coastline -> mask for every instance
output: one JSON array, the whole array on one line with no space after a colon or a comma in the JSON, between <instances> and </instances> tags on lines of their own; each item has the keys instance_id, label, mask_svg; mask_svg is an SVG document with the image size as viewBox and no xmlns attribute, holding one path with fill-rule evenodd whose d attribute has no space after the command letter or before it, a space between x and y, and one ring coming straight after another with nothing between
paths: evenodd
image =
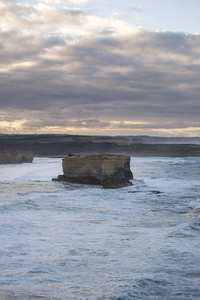
<instances>
[{"instance_id":1,"label":"coastline","mask_svg":"<svg viewBox=\"0 0 200 300\"><path fill-rule=\"evenodd\" d=\"M2 135L0 138L0 149L14 148L25 151L32 151L35 157L65 157L68 153L72 153L85 155L89 154L106 153L121 154L138 157L156 156L161 157L200 157L200 144L168 144L164 143L160 144L155 143L143 143L141 140L133 139L132 142L128 138L118 137L107 137L85 136L77 136L43 135Z\"/></svg>"}]
</instances>

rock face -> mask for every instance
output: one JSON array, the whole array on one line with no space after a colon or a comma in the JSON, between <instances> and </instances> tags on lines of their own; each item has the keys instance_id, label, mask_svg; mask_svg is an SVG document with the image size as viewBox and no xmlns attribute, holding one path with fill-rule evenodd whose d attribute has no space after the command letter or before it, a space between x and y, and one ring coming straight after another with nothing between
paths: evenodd
<instances>
[{"instance_id":1,"label":"rock face","mask_svg":"<svg viewBox=\"0 0 200 300\"><path fill-rule=\"evenodd\" d=\"M97 154L99 155L76 156L71 155L63 159L63 164L62 162L63 170L64 175L59 175L57 179L52 180L64 181L87 184L96 184L101 185L105 188L117 188L132 185L129 179L133 179L133 175L130 169L130 156L107 154Z\"/></svg>"},{"instance_id":2,"label":"rock face","mask_svg":"<svg viewBox=\"0 0 200 300\"><path fill-rule=\"evenodd\" d=\"M21 151L17 149L9 148L11 149L1 150L0 151L0 164L10 164L25 163L29 163L33 161L33 153L29 151Z\"/></svg>"}]
</instances>

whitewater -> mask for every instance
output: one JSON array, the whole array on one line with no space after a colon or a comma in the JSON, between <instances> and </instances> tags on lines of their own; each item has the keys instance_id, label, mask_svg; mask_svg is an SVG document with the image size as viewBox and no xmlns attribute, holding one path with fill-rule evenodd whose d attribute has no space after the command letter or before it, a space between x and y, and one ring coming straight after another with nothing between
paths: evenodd
<instances>
[{"instance_id":1,"label":"whitewater","mask_svg":"<svg viewBox=\"0 0 200 300\"><path fill-rule=\"evenodd\" d=\"M131 299L156 300L183 300L187 299L196 300L200 299L200 157L175 158L151 157L138 158L131 157L131 169L134 175L133 186L114 190L103 189L101 186L85 185L51 181L52 178L62 173L62 158L35 158L32 164L10 165L0 165L0 300L14 300L40 299L47 300L83 299L92 300L127 300Z\"/></svg>"}]
</instances>

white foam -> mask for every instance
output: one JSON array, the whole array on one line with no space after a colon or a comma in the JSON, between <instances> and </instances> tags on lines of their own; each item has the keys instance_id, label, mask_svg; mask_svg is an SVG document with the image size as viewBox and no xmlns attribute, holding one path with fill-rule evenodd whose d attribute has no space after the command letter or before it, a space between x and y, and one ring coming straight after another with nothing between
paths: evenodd
<instances>
[{"instance_id":1,"label":"white foam","mask_svg":"<svg viewBox=\"0 0 200 300\"><path fill-rule=\"evenodd\" d=\"M197 201L193 201L188 204L188 208L195 209L200 209L200 199L195 200Z\"/></svg>"},{"instance_id":2,"label":"white foam","mask_svg":"<svg viewBox=\"0 0 200 300\"><path fill-rule=\"evenodd\" d=\"M0 181L10 180L13 181L17 180L34 181L51 181L52 177L56 177L60 174L62 174L62 162L60 158L55 158L51 159L47 158L35 158L33 162L33 163L16 164L16 165L12 164L8 165L0 165Z\"/></svg>"}]
</instances>

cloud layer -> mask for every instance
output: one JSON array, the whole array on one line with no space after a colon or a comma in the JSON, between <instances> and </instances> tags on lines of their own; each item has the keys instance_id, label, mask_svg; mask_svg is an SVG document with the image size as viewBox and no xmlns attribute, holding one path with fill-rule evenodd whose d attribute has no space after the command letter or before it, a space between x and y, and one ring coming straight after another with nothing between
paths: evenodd
<instances>
[{"instance_id":1,"label":"cloud layer","mask_svg":"<svg viewBox=\"0 0 200 300\"><path fill-rule=\"evenodd\" d=\"M56 5L60 1L39 1L34 5L26 4L18 4L14 1L1 1L0 6L1 29L0 34L1 42L0 79L0 120L1 132L46 132L92 134L138 134L142 133L165 135L199 135L200 91L199 83L200 71L200 36L178 32L150 32L144 29L135 27L116 17L112 16L104 19L77 8L72 8Z\"/></svg>"}]
</instances>

